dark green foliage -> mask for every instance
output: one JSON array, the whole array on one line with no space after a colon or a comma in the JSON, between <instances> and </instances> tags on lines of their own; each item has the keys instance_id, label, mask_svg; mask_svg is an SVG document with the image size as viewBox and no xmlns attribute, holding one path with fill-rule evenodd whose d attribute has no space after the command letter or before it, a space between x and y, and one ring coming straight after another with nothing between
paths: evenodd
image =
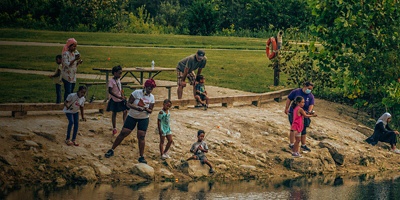
<instances>
[{"instance_id":1,"label":"dark green foliage","mask_svg":"<svg viewBox=\"0 0 400 200\"><path fill-rule=\"evenodd\" d=\"M0 2L0 27L16 27L36 29L71 31L103 31L141 33L165 33L203 35L212 35L266 37L272 31L294 27L298 27L304 30L312 20L310 11L307 7L305 0L287 0L283 1L275 0L270 1L252 0L195 0L191 1L185 0L156 0L152 1L138 0L82 0L78 1L66 0L55 0L15 1L5 0ZM143 23L142 13L148 14L145 27L137 24ZM135 14L136 18L128 17ZM152 27L149 31L148 26Z\"/></svg>"},{"instance_id":2,"label":"dark green foliage","mask_svg":"<svg viewBox=\"0 0 400 200\"><path fill-rule=\"evenodd\" d=\"M341 88L340 92L345 99L349 99L357 108L366 108L371 112L371 116L375 118L379 117L383 112L388 111L393 115L396 120L392 120L398 125L400 116L400 83L397 81L400 76L400 67L398 62L400 53L400 34L399 26L400 18L400 13L398 9L400 5L399 1L391 0L386 1L372 0L359 1L353 0L344 1L340 0L321 1L309 0L310 6L313 10L312 12L316 19L316 24L311 27L313 34L324 41L323 44L324 49L318 54L311 55L318 60L318 67L322 70L332 73L332 79L335 87L325 88L325 90L330 90L333 88Z\"/></svg>"}]
</instances>

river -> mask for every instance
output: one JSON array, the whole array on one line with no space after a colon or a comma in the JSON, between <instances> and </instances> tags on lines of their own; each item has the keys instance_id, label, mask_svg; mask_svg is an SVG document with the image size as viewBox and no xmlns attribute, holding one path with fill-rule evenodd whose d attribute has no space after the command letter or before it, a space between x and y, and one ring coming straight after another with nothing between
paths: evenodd
<instances>
[{"instance_id":1,"label":"river","mask_svg":"<svg viewBox=\"0 0 400 200\"><path fill-rule=\"evenodd\" d=\"M219 199L223 200L228 199L272 199L317 200L321 199L326 200L340 200L344 199L355 200L361 199L400 200L400 175L392 175L383 178L373 175L368 175L364 174L350 177L333 176L327 177L305 177L294 179L289 179L278 182L272 182L268 180L253 180L228 182L220 181L201 181L182 183L177 180L173 182L145 182L138 184L117 183L111 184L96 184L70 185L61 187L57 187L53 185L33 185L20 187L11 191L3 191L0 199L12 200L29 199L63 199L92 200L135 199L141 200L150 199Z\"/></svg>"}]
</instances>

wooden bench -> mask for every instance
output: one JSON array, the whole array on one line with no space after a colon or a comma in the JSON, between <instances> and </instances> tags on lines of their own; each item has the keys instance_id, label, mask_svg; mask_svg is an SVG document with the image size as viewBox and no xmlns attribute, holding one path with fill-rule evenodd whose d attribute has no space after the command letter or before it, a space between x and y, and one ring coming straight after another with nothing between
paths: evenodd
<instances>
[{"instance_id":1,"label":"wooden bench","mask_svg":"<svg viewBox=\"0 0 400 200\"><path fill-rule=\"evenodd\" d=\"M177 84L173 84L169 85L157 85L157 87L155 88L163 87L167 89L168 91L168 99L172 100L171 99L171 88L173 87L177 87ZM133 90L139 89L144 87L141 85L124 85L126 86L122 86Z\"/></svg>"},{"instance_id":2,"label":"wooden bench","mask_svg":"<svg viewBox=\"0 0 400 200\"><path fill-rule=\"evenodd\" d=\"M89 88L94 85L104 85L107 83L104 81L93 81L91 82L79 82L80 85L85 85L87 89L86 91L86 95L84 96L89 97ZM132 82L121 82L121 85L127 85L131 83L134 83Z\"/></svg>"},{"instance_id":3,"label":"wooden bench","mask_svg":"<svg viewBox=\"0 0 400 200\"><path fill-rule=\"evenodd\" d=\"M89 92L89 88L94 85L104 85L107 83L104 81L98 82L92 81L94 82L79 82L79 85L85 85L86 87L86 92L85 96L87 101L93 101L89 99L90 97Z\"/></svg>"}]
</instances>

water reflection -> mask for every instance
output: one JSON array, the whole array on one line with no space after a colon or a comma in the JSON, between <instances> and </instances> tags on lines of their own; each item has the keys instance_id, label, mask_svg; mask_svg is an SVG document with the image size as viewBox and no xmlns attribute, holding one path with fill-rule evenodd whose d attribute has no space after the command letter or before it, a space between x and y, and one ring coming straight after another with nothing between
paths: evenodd
<instances>
[{"instance_id":1,"label":"water reflection","mask_svg":"<svg viewBox=\"0 0 400 200\"><path fill-rule=\"evenodd\" d=\"M400 199L400 178L393 176L388 179L384 179L380 176L370 175L364 175L349 177L335 176L334 175L321 177L305 177L285 180L280 182L271 180L244 181L228 182L215 182L201 181L185 183L165 182L156 183L150 182L145 182L137 184L97 184L75 185L66 186L61 188L53 185L37 185L22 187L9 193L3 190L0 198L9 200L20 199L93 199L97 200L130 199L137 199L141 200L154 199L197 199L201 200L206 199L286 199L294 200L325 199Z\"/></svg>"}]
</instances>

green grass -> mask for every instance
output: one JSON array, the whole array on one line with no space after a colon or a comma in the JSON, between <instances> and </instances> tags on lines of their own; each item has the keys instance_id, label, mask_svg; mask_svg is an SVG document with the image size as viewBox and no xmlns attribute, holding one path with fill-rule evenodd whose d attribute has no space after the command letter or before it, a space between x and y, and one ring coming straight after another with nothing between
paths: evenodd
<instances>
[{"instance_id":1,"label":"green grass","mask_svg":"<svg viewBox=\"0 0 400 200\"><path fill-rule=\"evenodd\" d=\"M156 66L174 68L181 59L196 52L198 48L204 48L208 59L206 68L202 71L207 80L207 84L228 88L260 93L282 88L273 87L273 69L268 67L270 60L266 58L264 47L265 42L260 39L246 38L212 37L188 36L162 35L121 34L105 33L87 33L40 31L17 29L0 29L0 40L64 43L69 36L78 39L78 47L84 62L78 69L78 73L100 74L92 69L96 67L104 67L111 68L117 65L125 67L150 67L152 59L156 61ZM9 68L52 71L56 69L55 56L61 53L62 46L16 46L2 45L0 52L0 68ZM176 72L164 72L156 77L158 79L176 81ZM41 88L32 83L30 78L18 80L24 85L34 86L31 90L37 90ZM285 86L287 76L281 72L281 85ZM24 97L20 96L12 101L35 102L34 100L24 101ZM152 48L142 47L147 46L168 46L174 48ZM242 46L247 46L251 49L261 49L259 50L244 50ZM101 46L85 46L80 44L103 45ZM44 102L39 97L37 102ZM46 101L51 102L51 98L46 98ZM221 47L226 47L226 49L217 49ZM5 81L1 80L2 86Z\"/></svg>"},{"instance_id":2,"label":"green grass","mask_svg":"<svg viewBox=\"0 0 400 200\"><path fill-rule=\"evenodd\" d=\"M6 95L0 95L0 103L29 103L36 102L34 103L56 102L55 86L52 80L46 76L42 75L25 74L13 73L0 73L0 78L2 87L7 88ZM102 85L90 87L89 96L95 95L96 99L104 99L105 97L104 86ZM77 79L77 82L88 81L87 79ZM75 93L79 86L78 83L75 87ZM64 90L62 85L62 99Z\"/></svg>"},{"instance_id":3,"label":"green grass","mask_svg":"<svg viewBox=\"0 0 400 200\"><path fill-rule=\"evenodd\" d=\"M265 45L266 39L234 37L210 36L199 36L177 35L138 34L120 33L83 32L68 32L46 31L22 29L0 29L0 40L7 41L43 42L47 42L64 44L68 38L73 37L78 41L78 44L93 45L115 46L148 47L160 47L183 48L196 48L213 49L217 48L230 49L256 49L261 50L265 49Z\"/></svg>"},{"instance_id":4,"label":"green grass","mask_svg":"<svg viewBox=\"0 0 400 200\"><path fill-rule=\"evenodd\" d=\"M203 72L207 79L208 84L229 88L253 92L265 92L270 91L270 86L273 85L273 70L267 66L270 61L265 56L264 51L223 50L207 50L206 53L208 60L206 68ZM157 66L175 68L179 60L191 54L196 52L196 49L177 49L139 48L119 48L97 47L78 47L84 61L84 63L78 67L78 73L97 73L99 72L91 70L96 67L106 67L110 68L116 65L120 65L124 67L145 67L150 66L151 60L155 60ZM12 68L36 70L54 71L55 67L54 56L60 53L60 47L15 46L2 46L0 57L1 62L0 68ZM165 72L156 77L157 79L170 80L176 80L176 73ZM282 73L281 80L286 80L286 76ZM106 60L110 57L110 61Z\"/></svg>"}]
</instances>

